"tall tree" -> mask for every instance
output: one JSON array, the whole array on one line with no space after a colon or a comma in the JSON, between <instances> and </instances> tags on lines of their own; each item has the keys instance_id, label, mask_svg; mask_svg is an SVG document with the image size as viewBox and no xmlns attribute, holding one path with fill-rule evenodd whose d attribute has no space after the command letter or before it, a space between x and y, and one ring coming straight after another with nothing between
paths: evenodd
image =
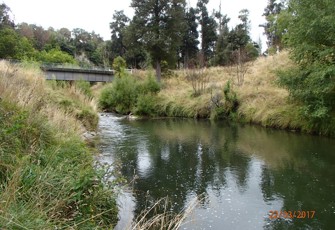
<instances>
[{"instance_id":1,"label":"tall tree","mask_svg":"<svg viewBox=\"0 0 335 230\"><path fill-rule=\"evenodd\" d=\"M249 12L247 9L243 9L242 11L241 9L239 16L238 16L241 22L242 23L238 24L234 29L233 28L230 32L229 40L232 50L235 50L244 48L250 41L249 31L250 29Z\"/></svg>"},{"instance_id":2,"label":"tall tree","mask_svg":"<svg viewBox=\"0 0 335 230\"><path fill-rule=\"evenodd\" d=\"M217 65L224 65L228 64L230 52L231 52L229 44L229 35L230 31L229 30L228 23L230 20L227 15L222 15L221 12L221 8L220 6L220 11L216 13L216 18L220 19L219 20L219 28L218 39L216 43L215 50L214 64Z\"/></svg>"},{"instance_id":3,"label":"tall tree","mask_svg":"<svg viewBox=\"0 0 335 230\"><path fill-rule=\"evenodd\" d=\"M183 37L183 42L180 49L181 49L181 56L185 67L188 68L188 65L191 60L196 58L196 56L198 52L198 48L199 42L198 40L199 34L197 29L198 25L197 21L196 10L192 7L187 10L187 11L185 15L186 27L185 33Z\"/></svg>"},{"instance_id":4,"label":"tall tree","mask_svg":"<svg viewBox=\"0 0 335 230\"><path fill-rule=\"evenodd\" d=\"M205 62L206 62L212 57L214 50L215 43L217 39L216 28L217 28L217 24L215 20L214 15L210 16L209 15L206 4L207 5L209 1L210 0L198 0L197 5L197 10L198 18L201 29L201 52L203 56Z\"/></svg>"},{"instance_id":5,"label":"tall tree","mask_svg":"<svg viewBox=\"0 0 335 230\"><path fill-rule=\"evenodd\" d=\"M11 11L9 7L4 3L3 3L1 4L0 5L0 29L4 28L5 27L9 27L13 29L15 26L14 22L11 17Z\"/></svg>"},{"instance_id":6,"label":"tall tree","mask_svg":"<svg viewBox=\"0 0 335 230\"><path fill-rule=\"evenodd\" d=\"M285 5L283 0L279 2L277 1L279 0L268 0L268 2L267 6L264 10L264 14L263 15L266 19L266 23L265 23L259 26L264 27L265 34L267 38L267 42L268 48L273 50L282 49L283 47L282 37L284 32L281 28L279 24L281 13L285 8Z\"/></svg>"},{"instance_id":7,"label":"tall tree","mask_svg":"<svg viewBox=\"0 0 335 230\"><path fill-rule=\"evenodd\" d=\"M132 0L131 6L135 9L135 14L132 21L134 29L136 29L141 35L140 39L146 50L149 52L156 70L157 81L160 81L161 75L161 60L169 60L169 55L176 55L178 46L180 45L184 28L184 20L181 16L186 4L184 0L150 0L146 1L140 0Z\"/></svg>"},{"instance_id":8,"label":"tall tree","mask_svg":"<svg viewBox=\"0 0 335 230\"><path fill-rule=\"evenodd\" d=\"M123 10L119 11L115 11L113 17L113 22L110 23L111 35L111 43L112 41L111 48L111 58L114 59L114 58L119 56L123 57L126 51L126 47L123 41L124 37L124 31L130 19L125 15Z\"/></svg>"},{"instance_id":9,"label":"tall tree","mask_svg":"<svg viewBox=\"0 0 335 230\"><path fill-rule=\"evenodd\" d=\"M125 59L126 59L128 65L132 66L132 68L145 67L144 65L146 62L146 53L143 42L142 41L142 35L141 31L137 28L136 24L131 21L129 25L124 29L124 32L123 43L126 47ZM112 45L111 41L108 47L110 47L107 49L111 50ZM150 65L152 64L151 62Z\"/></svg>"}]
</instances>

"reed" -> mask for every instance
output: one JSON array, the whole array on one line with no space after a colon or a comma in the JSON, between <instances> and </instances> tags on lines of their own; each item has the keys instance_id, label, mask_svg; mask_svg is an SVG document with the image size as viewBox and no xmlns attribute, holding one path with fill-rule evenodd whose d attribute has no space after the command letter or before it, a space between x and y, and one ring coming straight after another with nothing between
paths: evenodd
<instances>
[{"instance_id":1,"label":"reed","mask_svg":"<svg viewBox=\"0 0 335 230\"><path fill-rule=\"evenodd\" d=\"M185 220L192 212L197 205L198 205L199 201L198 199L194 199L188 204L184 210L177 214L173 213L173 212L168 210L169 204L170 206L168 196L157 201L148 209L144 211L138 216L136 220L132 225L132 226L127 229L132 230L143 230L152 229L159 230L157 229L164 230L175 230L179 229L184 224ZM150 213L155 212L155 210L160 209L160 207L163 207L163 213L157 213L151 217L149 217Z\"/></svg>"}]
</instances>

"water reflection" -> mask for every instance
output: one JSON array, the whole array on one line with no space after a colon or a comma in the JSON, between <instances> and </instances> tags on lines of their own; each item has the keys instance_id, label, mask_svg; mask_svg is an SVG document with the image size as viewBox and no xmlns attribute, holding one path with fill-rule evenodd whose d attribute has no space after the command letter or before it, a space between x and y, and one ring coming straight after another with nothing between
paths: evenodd
<instances>
[{"instance_id":1,"label":"water reflection","mask_svg":"<svg viewBox=\"0 0 335 230\"><path fill-rule=\"evenodd\" d=\"M100 161L115 162L120 162L122 175L130 181L137 175L132 191L127 194L128 198L132 200L134 216L160 198L168 196L171 203L171 210L178 212L194 197L202 197L201 203L183 226L188 229L263 229L335 229L335 202L334 198L335 170L335 141L330 139L289 133L282 131L276 131L253 126L230 125L226 123L211 123L207 121L181 120L170 119L166 120L127 121L111 115L101 117L100 121L101 133L101 149L104 154ZM314 219L285 219L269 220L268 215L270 210L316 210ZM123 215L121 219L126 219Z\"/></svg>"}]
</instances>

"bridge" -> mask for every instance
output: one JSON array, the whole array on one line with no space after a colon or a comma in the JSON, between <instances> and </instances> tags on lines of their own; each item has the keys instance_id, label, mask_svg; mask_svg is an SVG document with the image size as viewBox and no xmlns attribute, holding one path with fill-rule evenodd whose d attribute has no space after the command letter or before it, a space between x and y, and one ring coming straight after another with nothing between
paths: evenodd
<instances>
[{"instance_id":1,"label":"bridge","mask_svg":"<svg viewBox=\"0 0 335 230\"><path fill-rule=\"evenodd\" d=\"M47 66L43 65L45 66L41 66L41 68L44 72L47 80L52 80L73 81L82 80L92 82L109 82L113 80L114 76L114 71L109 69L94 68L88 69L90 68L72 68L68 67L52 66Z\"/></svg>"}]
</instances>

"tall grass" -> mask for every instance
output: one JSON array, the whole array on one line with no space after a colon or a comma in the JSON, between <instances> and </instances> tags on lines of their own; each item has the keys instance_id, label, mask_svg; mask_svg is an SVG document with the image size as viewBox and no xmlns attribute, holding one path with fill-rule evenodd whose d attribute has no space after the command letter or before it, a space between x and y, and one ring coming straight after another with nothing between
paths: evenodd
<instances>
[{"instance_id":1,"label":"tall grass","mask_svg":"<svg viewBox=\"0 0 335 230\"><path fill-rule=\"evenodd\" d=\"M94 120L96 107L94 101L84 96L78 89L68 85L60 86L46 83L39 69L11 65L2 61L0 65L0 201L0 228L9 229L73 229L78 228L91 229L99 227L104 228L112 227L118 221L116 216L117 210L114 195L111 190L105 188L101 181L104 175L93 168L93 157L80 136L87 128L97 128ZM85 110L89 111L94 116L88 117ZM70 107L65 103L71 103ZM80 118L81 113L85 114Z\"/></svg>"},{"instance_id":2,"label":"tall grass","mask_svg":"<svg viewBox=\"0 0 335 230\"><path fill-rule=\"evenodd\" d=\"M286 69L294 65L290 60L288 56L288 52L285 51L273 56L258 58L248 70L245 75L243 86L231 85L231 90L236 93L236 99L238 103L235 119L239 121L257 124L268 127L274 127L284 129L289 129L300 130L311 133L317 131L301 114L301 105L297 102L290 100L288 91L279 86L277 72L279 70ZM228 82L237 82L230 73L229 67L214 67L205 70L209 80L208 86L204 93L198 97L192 97L192 85L188 83L186 73L182 70L176 71L176 77L163 80L163 86L161 91L158 95L160 99L157 108L161 115L172 116L213 118L217 117L218 110L213 108L213 97L221 94L221 104L224 109L226 102L223 95L224 89ZM334 132L335 128L330 128Z\"/></svg>"},{"instance_id":3,"label":"tall grass","mask_svg":"<svg viewBox=\"0 0 335 230\"><path fill-rule=\"evenodd\" d=\"M155 203L148 209L143 211L132 224L128 229L131 230L146 230L150 229L163 230L177 230L182 226L186 219L194 209L199 202L197 199L193 199L186 207L184 210L177 214L173 213L173 212L168 210L169 205L169 200L167 197L159 200ZM159 213L155 212L163 206L163 212ZM156 213L151 217L148 216L152 213Z\"/></svg>"},{"instance_id":4,"label":"tall grass","mask_svg":"<svg viewBox=\"0 0 335 230\"><path fill-rule=\"evenodd\" d=\"M150 95L145 97L139 98L139 105L151 112L146 115L176 117L224 119L233 119L238 121L257 124L268 127L274 127L284 129L299 130L310 133L317 133L329 135L335 135L335 118L331 118L331 121L327 122L327 127L319 128L311 123L302 113L302 105L297 102L290 99L289 92L278 84L278 70L287 69L295 65L289 60L289 55L287 51L267 57L260 57L250 65L244 76L243 85L231 84L229 88L231 97L225 97L225 92L228 82L238 82L233 74L232 76L230 67L216 67L204 69L203 73L206 78L206 84L201 88L201 92L194 96L194 85L189 80L189 75L187 71L183 70L177 70L170 78L163 78L161 90L157 95ZM135 75L142 77L148 74L144 71L140 71ZM140 111L135 109L133 112Z\"/></svg>"}]
</instances>

